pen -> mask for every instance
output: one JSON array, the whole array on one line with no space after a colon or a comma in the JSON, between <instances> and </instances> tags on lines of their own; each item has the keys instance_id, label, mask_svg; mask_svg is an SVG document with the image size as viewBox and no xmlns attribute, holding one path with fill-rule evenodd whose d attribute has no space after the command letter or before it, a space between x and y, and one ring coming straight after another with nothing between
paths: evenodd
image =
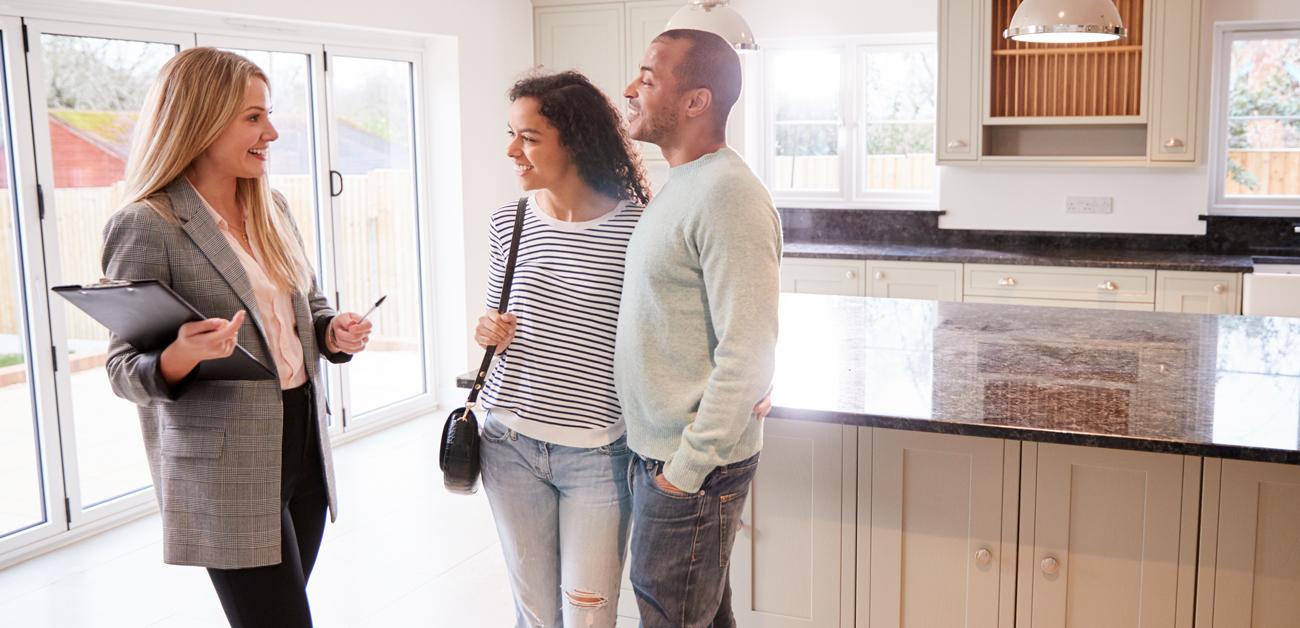
<instances>
[{"instance_id":1,"label":"pen","mask_svg":"<svg viewBox=\"0 0 1300 628\"><path fill-rule=\"evenodd\" d=\"M386 299L386 295L382 295L374 304L357 322L364 322Z\"/></svg>"}]
</instances>

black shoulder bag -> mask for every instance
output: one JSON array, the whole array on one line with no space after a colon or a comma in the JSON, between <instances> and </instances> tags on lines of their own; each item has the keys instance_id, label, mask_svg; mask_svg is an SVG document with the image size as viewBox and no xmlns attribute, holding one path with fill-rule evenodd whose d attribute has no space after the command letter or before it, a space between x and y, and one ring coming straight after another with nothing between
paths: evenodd
<instances>
[{"instance_id":1,"label":"black shoulder bag","mask_svg":"<svg viewBox=\"0 0 1300 628\"><path fill-rule=\"evenodd\" d=\"M468 495L476 493L480 472L480 438L478 421L473 411L496 352L496 345L487 348L465 406L454 410L447 419L442 432L440 450L440 464L445 488L453 493ZM498 313L506 313L528 197L521 197L517 204L515 220L498 307Z\"/></svg>"}]
</instances>

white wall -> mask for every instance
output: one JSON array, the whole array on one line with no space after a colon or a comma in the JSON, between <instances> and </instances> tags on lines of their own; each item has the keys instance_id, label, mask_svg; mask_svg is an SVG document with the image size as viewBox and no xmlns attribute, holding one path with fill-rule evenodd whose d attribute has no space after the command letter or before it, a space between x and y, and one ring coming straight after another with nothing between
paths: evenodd
<instances>
[{"instance_id":1,"label":"white wall","mask_svg":"<svg viewBox=\"0 0 1300 628\"><path fill-rule=\"evenodd\" d=\"M1200 157L1198 165L1181 167L1067 169L1043 168L1005 170L985 167L941 167L940 205L948 213L940 220L943 228L1204 234L1205 224L1196 217L1208 213L1211 181L1207 160L1214 23L1223 21L1300 19L1300 3L1293 0L1206 0L1202 23L1200 101ZM1067 215L1064 211L1065 195L1113 196L1115 213L1107 215Z\"/></svg>"},{"instance_id":2,"label":"white wall","mask_svg":"<svg viewBox=\"0 0 1300 628\"><path fill-rule=\"evenodd\" d=\"M944 228L1203 234L1205 225L1196 216L1208 212L1209 174L1203 155L1208 143L1210 58L1213 25L1216 21L1288 19L1300 19L1300 3L1293 0L1207 0L1203 23L1201 100L1202 158L1199 165L1187 167L1116 168L1063 168L941 167L940 208L947 212L940 222ZM733 0L732 5L746 17L760 43L766 38L788 38L937 30L937 3L933 0L896 1L806 0L794 4L785 0ZM1107 215L1065 215L1064 206L1065 195L1113 196L1115 213Z\"/></svg>"},{"instance_id":3,"label":"white wall","mask_svg":"<svg viewBox=\"0 0 1300 628\"><path fill-rule=\"evenodd\" d=\"M455 47L435 43L441 59L456 58L457 68L430 68L426 75L433 82L453 80L460 93L459 111L430 102L429 115L460 115L459 136L453 130L434 136L433 158L428 170L435 185L430 191L438 292L427 311L435 318L441 398L444 402L456 395L450 391L451 376L466 369L479 351L469 337L469 324L481 314L487 266L485 247L488 212L518 194L516 183L504 156L505 92L517 77L532 65L532 10L529 0L476 0L472 2L389 0L190 0L136 0L140 3L223 13L455 36ZM444 149L460 144L459 154ZM459 176L448 178L447 173L459 171Z\"/></svg>"}]
</instances>

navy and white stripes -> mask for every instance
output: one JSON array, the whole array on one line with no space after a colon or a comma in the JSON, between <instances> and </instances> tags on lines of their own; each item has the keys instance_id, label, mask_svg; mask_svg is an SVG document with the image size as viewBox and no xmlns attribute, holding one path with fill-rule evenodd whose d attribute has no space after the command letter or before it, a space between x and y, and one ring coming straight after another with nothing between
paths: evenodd
<instances>
[{"instance_id":1,"label":"navy and white stripes","mask_svg":"<svg viewBox=\"0 0 1300 628\"><path fill-rule=\"evenodd\" d=\"M544 213L530 197L525 216L508 308L519 320L515 338L489 375L482 394L483 403L510 427L533 438L563 445L591 447L610 443L623 433L620 406L615 392L613 376L614 348L627 244L643 210L624 202L601 218L582 223L561 222ZM489 229L490 262L487 308L497 307L517 204L511 203L492 212Z\"/></svg>"}]
</instances>

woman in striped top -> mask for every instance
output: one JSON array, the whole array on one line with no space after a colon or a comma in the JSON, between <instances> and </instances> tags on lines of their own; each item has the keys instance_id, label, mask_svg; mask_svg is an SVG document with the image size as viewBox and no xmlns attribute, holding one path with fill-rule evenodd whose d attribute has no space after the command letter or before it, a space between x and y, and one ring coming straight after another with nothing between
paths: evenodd
<instances>
[{"instance_id":1,"label":"woman in striped top","mask_svg":"<svg viewBox=\"0 0 1300 628\"><path fill-rule=\"evenodd\" d=\"M629 455L613 380L614 345L627 242L650 195L644 172L612 103L580 73L568 72L522 79L511 88L507 154L528 197L507 315L496 312L517 206L512 202L494 211L491 219L488 311L480 320L474 336L481 346L497 345L501 356L486 382L480 401L487 410L481 448L483 484L493 511L511 577L519 626L613 626L630 521L630 499L626 479Z\"/></svg>"}]
</instances>

